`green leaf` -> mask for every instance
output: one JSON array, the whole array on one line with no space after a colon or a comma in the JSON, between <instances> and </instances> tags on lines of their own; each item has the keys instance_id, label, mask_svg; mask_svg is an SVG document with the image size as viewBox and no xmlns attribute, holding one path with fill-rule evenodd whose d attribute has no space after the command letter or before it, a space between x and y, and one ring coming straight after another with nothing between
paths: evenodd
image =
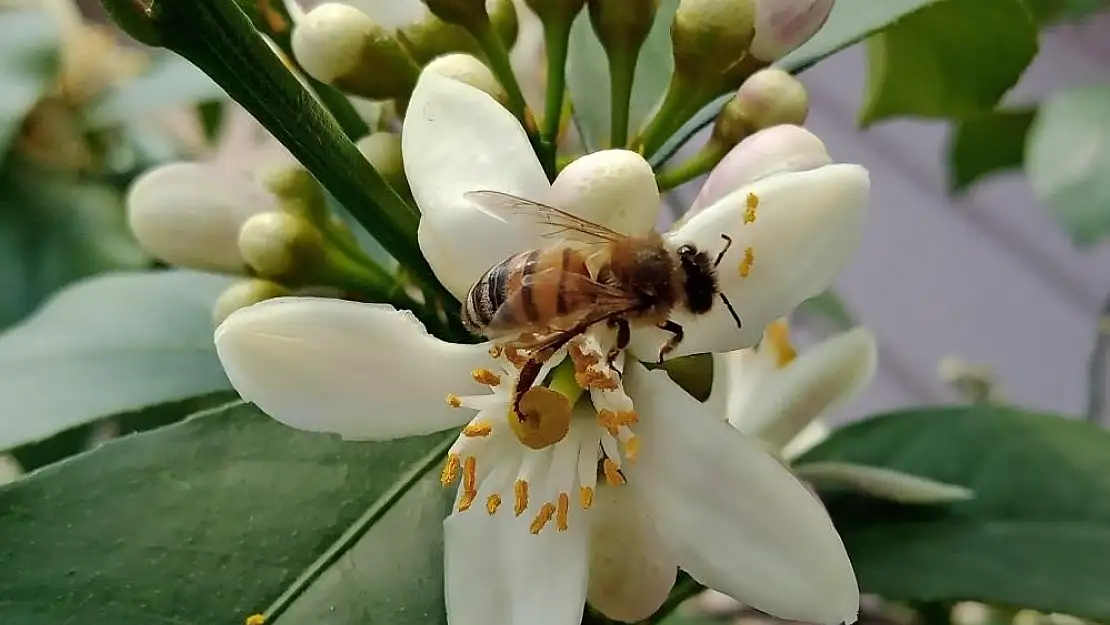
<instances>
[{"instance_id":1,"label":"green leaf","mask_svg":"<svg viewBox=\"0 0 1110 625\"><path fill-rule=\"evenodd\" d=\"M0 93L0 155L6 154L26 115L49 87L56 77L59 59L58 49L60 33L49 12L39 9L6 9L0 12Z\"/></svg>"},{"instance_id":2,"label":"green leaf","mask_svg":"<svg viewBox=\"0 0 1110 625\"><path fill-rule=\"evenodd\" d=\"M4 535L6 572L0 584L0 622L28 625L80 622L114 625L157 622L181 625L241 625L249 614L266 613L269 623L432 625L444 623L442 579L441 521L447 509L447 495L430 469L439 462L452 438L438 435L388 443L343 442L333 437L299 432L271 420L253 407L238 402L200 414L178 425L113 441L94 451L46 468L0 490L0 535Z\"/></svg>"},{"instance_id":3,"label":"green leaf","mask_svg":"<svg viewBox=\"0 0 1110 625\"><path fill-rule=\"evenodd\" d=\"M1110 86L1099 85L1065 89L1054 92L1043 101L1040 110L1029 131L1026 149L1026 173L1037 197L1063 226L1077 245L1092 244L1110 231L1110 140Z\"/></svg>"},{"instance_id":4,"label":"green leaf","mask_svg":"<svg viewBox=\"0 0 1110 625\"><path fill-rule=\"evenodd\" d=\"M230 388L216 355L212 337L211 305L229 282L227 278L186 271L108 274L80 282L58 293L34 315L0 336L0 450L47 438L56 433L108 416Z\"/></svg>"},{"instance_id":5,"label":"green leaf","mask_svg":"<svg viewBox=\"0 0 1110 625\"><path fill-rule=\"evenodd\" d=\"M963 192L980 179L996 173L1021 168L1025 157L1026 137L1037 111L1032 108L1017 109L1000 109L972 116L962 120L955 125L949 144L949 187L952 192Z\"/></svg>"},{"instance_id":6,"label":"green leaf","mask_svg":"<svg viewBox=\"0 0 1110 625\"><path fill-rule=\"evenodd\" d=\"M608 147L610 128L610 87L607 57L590 24L588 12L583 9L572 26L567 64L567 85L570 95L576 127L588 151ZM670 35L670 26L680 0L660 0L655 20L638 58L630 103L629 120L631 137L661 99L668 85L673 68Z\"/></svg>"},{"instance_id":7,"label":"green leaf","mask_svg":"<svg viewBox=\"0 0 1110 625\"><path fill-rule=\"evenodd\" d=\"M829 289L805 301L799 306L798 311L804 314L811 314L826 319L839 331L849 330L857 325L853 314L843 299L833 289Z\"/></svg>"},{"instance_id":8,"label":"green leaf","mask_svg":"<svg viewBox=\"0 0 1110 625\"><path fill-rule=\"evenodd\" d=\"M1054 415L1030 413L1007 407L975 406L916 409L881 416L841 428L797 462L838 461L883 467L970 488L975 498L949 506L909 507L844 497L828 499L830 510L847 547L863 591L895 600L936 601L972 600L992 604L1063 613L1096 620L1110 619L1110 595L1105 594L1105 580L1110 579L1110 434L1096 426Z\"/></svg>"},{"instance_id":9,"label":"green leaf","mask_svg":"<svg viewBox=\"0 0 1110 625\"><path fill-rule=\"evenodd\" d=\"M1009 89L1015 85L1038 51L1038 26L1021 0L944 0L922 8L900 19L888 28L868 40L869 69L863 104L859 116L862 127L897 116L932 118L962 118L992 109Z\"/></svg>"},{"instance_id":10,"label":"green leaf","mask_svg":"<svg viewBox=\"0 0 1110 625\"><path fill-rule=\"evenodd\" d=\"M223 90L203 72L187 60L175 54L162 52L153 59L151 66L145 73L113 90L86 110L86 123L94 129L120 125L159 112L184 106L229 99Z\"/></svg>"}]
</instances>

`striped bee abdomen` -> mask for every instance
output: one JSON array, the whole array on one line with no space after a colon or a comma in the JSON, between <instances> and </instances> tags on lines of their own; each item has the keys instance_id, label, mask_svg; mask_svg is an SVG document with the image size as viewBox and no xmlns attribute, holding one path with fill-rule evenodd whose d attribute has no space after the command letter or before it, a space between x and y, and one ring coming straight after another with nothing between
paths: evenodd
<instances>
[{"instance_id":1,"label":"striped bee abdomen","mask_svg":"<svg viewBox=\"0 0 1110 625\"><path fill-rule=\"evenodd\" d=\"M556 247L543 250L532 250L515 255L490 268L473 286L465 299L462 320L468 330L487 336L505 334L513 330L540 327L592 303L592 294L582 292L567 282L566 274L580 274L588 277L585 255L569 247Z\"/></svg>"}]
</instances>

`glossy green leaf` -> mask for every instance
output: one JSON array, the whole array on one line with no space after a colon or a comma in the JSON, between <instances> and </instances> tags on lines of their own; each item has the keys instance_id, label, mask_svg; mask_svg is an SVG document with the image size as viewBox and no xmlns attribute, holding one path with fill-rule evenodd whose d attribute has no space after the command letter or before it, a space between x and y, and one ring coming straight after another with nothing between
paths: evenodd
<instances>
[{"instance_id":1,"label":"glossy green leaf","mask_svg":"<svg viewBox=\"0 0 1110 625\"><path fill-rule=\"evenodd\" d=\"M164 52L156 56L148 70L133 80L124 83L91 106L86 112L86 121L93 129L116 126L166 110L202 103L219 101L228 99L223 90L210 78L190 62L175 54Z\"/></svg>"},{"instance_id":2,"label":"glossy green leaf","mask_svg":"<svg viewBox=\"0 0 1110 625\"><path fill-rule=\"evenodd\" d=\"M972 489L972 500L945 506L904 506L848 497L829 497L830 510L847 547L863 591L896 600L929 601L972 601L1070 614L1101 621L1110 618L1110 596L1105 593L1105 581L1110 578L1110 433L1096 426L1050 414L1038 414L1005 407L974 406L918 409L884 415L841 428L797 462L844 461L897 470Z\"/></svg>"},{"instance_id":3,"label":"glossy green leaf","mask_svg":"<svg viewBox=\"0 0 1110 625\"><path fill-rule=\"evenodd\" d=\"M1094 243L1110 231L1110 157L1110 86L1086 86L1055 91L1043 101L1040 110L1029 131L1026 148L1026 173L1037 197L1061 224L1076 244L1083 245Z\"/></svg>"},{"instance_id":4,"label":"glossy green leaf","mask_svg":"<svg viewBox=\"0 0 1110 625\"><path fill-rule=\"evenodd\" d=\"M595 150L609 147L610 121L610 88L607 57L590 24L588 11L583 10L578 16L571 30L567 67L567 85L573 107L575 124L588 150ZM656 18L638 58L630 103L629 120L631 137L663 97L673 69L673 61L669 29L680 0L660 0Z\"/></svg>"},{"instance_id":5,"label":"glossy green leaf","mask_svg":"<svg viewBox=\"0 0 1110 625\"><path fill-rule=\"evenodd\" d=\"M58 50L60 31L48 12L38 9L6 9L0 12L0 155L7 153L9 147L26 115L55 79L59 58Z\"/></svg>"},{"instance_id":6,"label":"glossy green leaf","mask_svg":"<svg viewBox=\"0 0 1110 625\"><path fill-rule=\"evenodd\" d=\"M950 140L948 157L949 183L950 189L955 192L964 191L979 180L992 174L1021 168L1024 161L1026 137L1036 113L1035 108L1000 109L966 118L956 124Z\"/></svg>"},{"instance_id":7,"label":"glossy green leaf","mask_svg":"<svg viewBox=\"0 0 1110 625\"><path fill-rule=\"evenodd\" d=\"M163 429L115 440L94 451L47 468L0 489L0 532L6 572L0 579L0 622L30 625L82 622L110 625L169 622L178 625L242 625L246 616L263 612L271 623L430 625L444 623L442 581L441 522L448 504L434 470L451 439L440 435L390 443L359 443L295 431L270 419L251 406L236 402Z\"/></svg>"},{"instance_id":8,"label":"glossy green leaf","mask_svg":"<svg viewBox=\"0 0 1110 625\"><path fill-rule=\"evenodd\" d=\"M867 42L869 68L864 98L859 117L863 126L894 117L961 118L988 111L1015 85L1038 51L1038 26L1021 0L942 0L922 8L900 19Z\"/></svg>"},{"instance_id":9,"label":"glossy green leaf","mask_svg":"<svg viewBox=\"0 0 1110 625\"><path fill-rule=\"evenodd\" d=\"M108 416L230 388L216 355L212 338L211 308L218 294L230 283L227 278L186 271L114 273L85 280L61 291L31 317L0 336L0 450L43 439L73 427Z\"/></svg>"}]
</instances>

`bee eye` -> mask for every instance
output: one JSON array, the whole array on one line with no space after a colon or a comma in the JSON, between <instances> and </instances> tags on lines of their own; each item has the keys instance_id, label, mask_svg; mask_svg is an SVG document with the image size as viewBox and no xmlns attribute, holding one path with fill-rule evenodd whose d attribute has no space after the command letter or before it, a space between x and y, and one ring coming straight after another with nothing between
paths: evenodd
<instances>
[{"instance_id":1,"label":"bee eye","mask_svg":"<svg viewBox=\"0 0 1110 625\"><path fill-rule=\"evenodd\" d=\"M677 252L679 255L686 256L692 255L696 253L695 249L692 245L688 244L684 244L678 248Z\"/></svg>"}]
</instances>

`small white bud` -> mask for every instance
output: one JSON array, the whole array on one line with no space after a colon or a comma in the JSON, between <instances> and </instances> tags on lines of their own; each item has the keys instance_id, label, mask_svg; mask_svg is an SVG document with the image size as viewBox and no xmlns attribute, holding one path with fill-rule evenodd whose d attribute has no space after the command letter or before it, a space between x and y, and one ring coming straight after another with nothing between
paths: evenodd
<instances>
[{"instance_id":1,"label":"small white bud","mask_svg":"<svg viewBox=\"0 0 1110 625\"><path fill-rule=\"evenodd\" d=\"M240 230L238 242L241 255L259 276L285 281L301 279L316 269L323 254L323 242L321 233L302 218L289 213L276 211L256 215L247 220Z\"/></svg>"},{"instance_id":2,"label":"small white bud","mask_svg":"<svg viewBox=\"0 0 1110 625\"><path fill-rule=\"evenodd\" d=\"M134 181L127 195L127 213L129 226L141 247L150 255L167 263L188 268L226 273L242 273L247 266L238 250L239 229L251 217L259 213L278 210L277 199L248 177L210 164L180 162L161 166L147 171Z\"/></svg>"},{"instance_id":3,"label":"small white bud","mask_svg":"<svg viewBox=\"0 0 1110 625\"><path fill-rule=\"evenodd\" d=\"M469 85L485 92L498 101L504 103L507 98L505 90L489 68L477 58L469 54L461 53L454 53L440 56L429 62L424 71L435 73Z\"/></svg>"},{"instance_id":4,"label":"small white bud","mask_svg":"<svg viewBox=\"0 0 1110 625\"><path fill-rule=\"evenodd\" d=\"M289 290L282 286L271 281L258 279L246 279L232 283L217 299L213 308L212 315L214 324L219 325L232 313L240 309L265 300L290 294Z\"/></svg>"}]
</instances>

